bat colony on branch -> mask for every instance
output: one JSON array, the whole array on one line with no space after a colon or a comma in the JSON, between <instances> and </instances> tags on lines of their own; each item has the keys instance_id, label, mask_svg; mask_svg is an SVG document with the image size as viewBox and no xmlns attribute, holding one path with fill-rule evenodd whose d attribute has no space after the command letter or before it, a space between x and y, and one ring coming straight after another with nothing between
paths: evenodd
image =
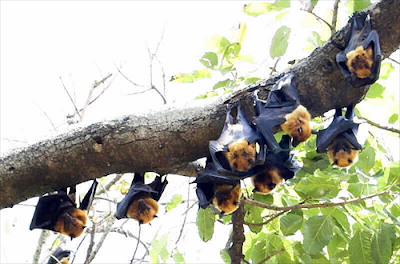
<instances>
[{"instance_id":1,"label":"bat colony on branch","mask_svg":"<svg viewBox=\"0 0 400 264\"><path fill-rule=\"evenodd\" d=\"M241 196L240 180L251 177L255 192L266 194L270 192L285 180L290 180L303 166L296 161L291 147L306 141L312 133L309 123L311 116L305 107L300 103L293 73L288 73L275 83L269 92L266 101L259 99L257 90L253 95L255 115L249 124L238 102L228 106L224 127L218 139L209 143L210 154L207 158L205 170L199 173L193 183L197 184L196 192L199 202L199 207L204 208L210 205L221 217L232 213L238 208ZM336 57L337 64L343 75L353 87L358 87L374 83L379 77L381 54L378 33L371 29L370 16L364 12L355 12L350 20L351 30L346 38L347 45ZM50 194L40 197L30 226L31 230L37 228L51 230L74 238L81 235L86 225L88 214L97 186L97 181L95 180L78 208L75 201L76 186L71 187L67 196L67 188L61 189L54 194ZM334 166L345 167L353 164L361 147L357 140L358 124L353 122L355 104L346 107L346 115L342 116L342 108L338 107L332 122L327 128L317 132L317 153L327 153ZM144 173L135 173L130 189L121 202L118 203L115 218L133 218L143 225L150 222L158 215L158 202L168 182L158 175L151 184L145 184ZM48 263L57 263L54 258L58 259L61 263L68 263L69 251L62 251L59 247L52 255ZM280 127L288 135L283 135L278 144L273 133ZM235 118L231 112L236 112Z\"/></svg>"}]
</instances>

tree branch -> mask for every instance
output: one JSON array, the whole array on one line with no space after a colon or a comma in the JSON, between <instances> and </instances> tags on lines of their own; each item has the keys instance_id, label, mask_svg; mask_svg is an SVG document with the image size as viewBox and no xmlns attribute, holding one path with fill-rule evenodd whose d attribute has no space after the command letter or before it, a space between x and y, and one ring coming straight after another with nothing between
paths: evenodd
<instances>
[{"instance_id":1,"label":"tree branch","mask_svg":"<svg viewBox=\"0 0 400 264\"><path fill-rule=\"evenodd\" d=\"M259 97L264 98L269 90L280 77L289 72L294 73L300 101L315 116L321 115L329 110L359 102L363 99L369 87L354 88L346 81L336 65L335 58L339 50L336 46L344 46L346 34L351 30L348 23L344 28L337 32L322 46L313 51L311 55L281 73L224 96L192 101L185 104L166 105L145 114L124 116L115 120L109 120L81 127L53 138L36 143L23 149L19 149L0 159L0 188L3 192L0 198L0 208L11 206L28 198L44 194L64 186L69 186L114 173L154 171L162 175L169 173L183 174L180 169L187 168L188 163L208 155L208 141L218 138L224 124L226 109L225 105L239 101L248 119L254 114L253 103L251 95L254 90L260 89ZM400 42L400 28L399 24L400 6L395 0L383 0L368 8L372 21L372 27L380 34L381 50L384 57L398 49ZM395 25L388 30L387 24Z\"/></svg>"},{"instance_id":2,"label":"tree branch","mask_svg":"<svg viewBox=\"0 0 400 264\"><path fill-rule=\"evenodd\" d=\"M243 248L243 244L245 240L244 229L243 225L244 219L244 203L240 203L238 209L233 213L232 217L232 221L233 225L231 237L229 238L232 244L228 250L228 253L231 259L231 263L234 264L240 264L243 257L242 248Z\"/></svg>"},{"instance_id":3,"label":"tree branch","mask_svg":"<svg viewBox=\"0 0 400 264\"><path fill-rule=\"evenodd\" d=\"M367 121L365 122L371 125L384 130L391 131L391 132L400 134L400 130L390 127L386 126L382 126L364 117L357 115L357 117L361 119Z\"/></svg>"}]
</instances>

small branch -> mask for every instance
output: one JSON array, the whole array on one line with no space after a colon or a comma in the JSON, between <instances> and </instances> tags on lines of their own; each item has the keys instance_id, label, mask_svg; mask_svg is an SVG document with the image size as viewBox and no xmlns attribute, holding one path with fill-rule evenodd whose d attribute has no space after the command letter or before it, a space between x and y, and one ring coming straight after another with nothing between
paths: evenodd
<instances>
[{"instance_id":1,"label":"small branch","mask_svg":"<svg viewBox=\"0 0 400 264\"><path fill-rule=\"evenodd\" d=\"M189 203L190 189L189 185L190 181L190 178L188 178L188 193L187 204L187 208L186 212L180 233L176 242L175 241L175 245L177 245L182 235L184 228L187 218L187 214L189 207Z\"/></svg>"},{"instance_id":2,"label":"small branch","mask_svg":"<svg viewBox=\"0 0 400 264\"><path fill-rule=\"evenodd\" d=\"M381 196L385 195L389 193L389 191L386 191L372 195L366 196L362 198L361 197L356 199L348 200L343 202L333 203L311 204L303 204L301 203L296 205L283 207L280 207L268 205L257 201L251 200L241 200L241 203L254 205L263 208L276 211L289 211L294 209L309 208L322 208L329 207L342 206L342 205L354 203L369 199L374 197Z\"/></svg>"},{"instance_id":3,"label":"small branch","mask_svg":"<svg viewBox=\"0 0 400 264\"><path fill-rule=\"evenodd\" d=\"M91 263L99 251L103 244L105 240L111 229L111 227L113 224L115 220L115 218L113 218L108 222L107 227L105 231L97 244L95 250L91 253L88 264L89 263ZM94 224L93 227L95 227Z\"/></svg>"},{"instance_id":4,"label":"small branch","mask_svg":"<svg viewBox=\"0 0 400 264\"><path fill-rule=\"evenodd\" d=\"M77 248L74 253L74 256L71 262L71 264L73 264L77 253L80 248L80 246L81 246L83 242L86 238L89 233L86 233L85 235L79 244Z\"/></svg>"},{"instance_id":5,"label":"small branch","mask_svg":"<svg viewBox=\"0 0 400 264\"><path fill-rule=\"evenodd\" d=\"M313 15L319 20L323 22L328 26L331 31L332 31L332 25L325 20L314 13L312 12L310 12L304 9L301 9L301 10Z\"/></svg>"},{"instance_id":6,"label":"small branch","mask_svg":"<svg viewBox=\"0 0 400 264\"><path fill-rule=\"evenodd\" d=\"M64 89L66 92L74 107L76 112L80 118L80 114L77 108L75 103L69 93L67 89L64 84L62 79L60 75L59 77Z\"/></svg>"},{"instance_id":7,"label":"small branch","mask_svg":"<svg viewBox=\"0 0 400 264\"><path fill-rule=\"evenodd\" d=\"M338 11L338 7L340 0L335 0L333 10L332 20L331 27L331 35L333 35L336 31L336 27Z\"/></svg>"},{"instance_id":8,"label":"small branch","mask_svg":"<svg viewBox=\"0 0 400 264\"><path fill-rule=\"evenodd\" d=\"M395 62L395 63L400 65L400 62L397 61L389 57L386 58L394 62Z\"/></svg>"},{"instance_id":9,"label":"small branch","mask_svg":"<svg viewBox=\"0 0 400 264\"><path fill-rule=\"evenodd\" d=\"M93 226L90 233L90 241L89 246L87 252L86 258L84 262L84 264L89 264L90 262L90 257L91 257L94 245L94 239L96 231L96 225L94 221L92 221L93 225Z\"/></svg>"},{"instance_id":10,"label":"small branch","mask_svg":"<svg viewBox=\"0 0 400 264\"><path fill-rule=\"evenodd\" d=\"M279 62L281 58L279 57L275 62L274 66L271 68L270 66L271 71L270 75L271 75L275 72L277 72L276 68L278 63Z\"/></svg>"},{"instance_id":11,"label":"small branch","mask_svg":"<svg viewBox=\"0 0 400 264\"><path fill-rule=\"evenodd\" d=\"M231 263L234 264L240 264L243 257L243 244L245 240L243 223L244 219L244 203L241 202L238 209L233 213L232 218L233 227L232 230L232 244L230 248L228 249L228 253L231 259Z\"/></svg>"},{"instance_id":12,"label":"small branch","mask_svg":"<svg viewBox=\"0 0 400 264\"><path fill-rule=\"evenodd\" d=\"M81 123L83 119L83 118L88 106L89 106L92 95L95 88L96 88L103 83L109 78L113 75L110 73L109 75L104 78L100 81L95 81L90 91L85 104L83 108L82 113L80 117L79 123Z\"/></svg>"},{"instance_id":13,"label":"small branch","mask_svg":"<svg viewBox=\"0 0 400 264\"><path fill-rule=\"evenodd\" d=\"M142 88L146 88L148 86L141 85L136 83L131 80L123 73L122 72L115 64L114 65L117 69L120 74L129 82L135 86L142 87Z\"/></svg>"},{"instance_id":14,"label":"small branch","mask_svg":"<svg viewBox=\"0 0 400 264\"><path fill-rule=\"evenodd\" d=\"M35 104L43 113L51 124L54 130L57 131L57 129L52 121L45 111L37 104L35 102Z\"/></svg>"},{"instance_id":15,"label":"small branch","mask_svg":"<svg viewBox=\"0 0 400 264\"><path fill-rule=\"evenodd\" d=\"M124 174L122 173L117 174L105 187L104 185L104 189L99 189L101 190L97 191L96 195L100 195L104 193L108 190L118 181L119 181Z\"/></svg>"},{"instance_id":16,"label":"small branch","mask_svg":"<svg viewBox=\"0 0 400 264\"><path fill-rule=\"evenodd\" d=\"M357 117L366 121L366 123L367 123L378 128L385 130L390 131L394 133L400 134L400 130L386 126L382 126L364 117L357 115Z\"/></svg>"},{"instance_id":17,"label":"small branch","mask_svg":"<svg viewBox=\"0 0 400 264\"><path fill-rule=\"evenodd\" d=\"M286 213L286 211L282 211L282 212L275 214L272 216L267 220L261 223L256 223L244 222L245 225L252 226L262 226L269 223L275 219L276 218Z\"/></svg>"},{"instance_id":18,"label":"small branch","mask_svg":"<svg viewBox=\"0 0 400 264\"><path fill-rule=\"evenodd\" d=\"M263 260L257 263L257 264L261 264L267 261L273 257L274 256L286 250L283 248L282 249L270 255Z\"/></svg>"},{"instance_id":19,"label":"small branch","mask_svg":"<svg viewBox=\"0 0 400 264\"><path fill-rule=\"evenodd\" d=\"M41 234L39 238L37 247L34 255L33 262L34 264L38 264L38 263L41 253L44 243L45 245L46 240L50 233L48 230L42 230Z\"/></svg>"}]
</instances>

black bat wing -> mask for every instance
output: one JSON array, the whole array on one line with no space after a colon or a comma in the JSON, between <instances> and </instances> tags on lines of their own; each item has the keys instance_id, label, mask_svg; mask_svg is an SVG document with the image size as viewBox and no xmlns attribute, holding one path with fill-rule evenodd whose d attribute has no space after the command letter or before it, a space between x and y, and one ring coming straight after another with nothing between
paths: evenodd
<instances>
[{"instance_id":1,"label":"black bat wing","mask_svg":"<svg viewBox=\"0 0 400 264\"><path fill-rule=\"evenodd\" d=\"M294 81L294 73L289 73L284 76L280 79L277 82L273 87L268 95L266 103L266 108L278 108L287 107L295 105L299 105L300 103L298 96L297 89L296 85Z\"/></svg>"},{"instance_id":2,"label":"black bat wing","mask_svg":"<svg viewBox=\"0 0 400 264\"><path fill-rule=\"evenodd\" d=\"M200 207L204 209L205 208L211 203L214 196L214 192L213 190L214 186L212 182L206 182L202 183L197 183L196 194L198 198L199 204Z\"/></svg>"},{"instance_id":3,"label":"black bat wing","mask_svg":"<svg viewBox=\"0 0 400 264\"><path fill-rule=\"evenodd\" d=\"M337 116L332 122L328 127L328 128L318 131L316 144L318 153L322 153L327 152L328 148L336 137L343 133L344 137L347 133L347 137L351 140L349 140L353 145L354 141L358 143L354 145L360 146L357 141L356 136L357 129L359 124L353 122L353 121L346 118L342 116Z\"/></svg>"},{"instance_id":4,"label":"black bat wing","mask_svg":"<svg viewBox=\"0 0 400 264\"><path fill-rule=\"evenodd\" d=\"M152 183L149 184L149 186L154 192L151 193L153 199L157 201L159 200L162 194L163 193L168 182L166 178L162 181L161 177L159 176L157 176Z\"/></svg>"},{"instance_id":5,"label":"black bat wing","mask_svg":"<svg viewBox=\"0 0 400 264\"><path fill-rule=\"evenodd\" d=\"M69 257L71 253L71 251L69 250L62 250L59 246L52 254L53 256L59 260L61 260L63 258ZM48 260L47 264L56 264L58 263L54 258L50 256L49 260Z\"/></svg>"},{"instance_id":6,"label":"black bat wing","mask_svg":"<svg viewBox=\"0 0 400 264\"><path fill-rule=\"evenodd\" d=\"M66 210L70 208L76 208L75 204L66 193L59 193L57 194L53 194L40 197L33 216L30 226L30 231L37 228L42 229L46 229L55 231L54 226L56 223L59 216Z\"/></svg>"},{"instance_id":7,"label":"black bat wing","mask_svg":"<svg viewBox=\"0 0 400 264\"><path fill-rule=\"evenodd\" d=\"M95 178L92 185L86 194L83 200L80 205L79 209L83 210L87 210L89 209L92 203L94 196L95 195L98 183L96 179Z\"/></svg>"},{"instance_id":8,"label":"black bat wing","mask_svg":"<svg viewBox=\"0 0 400 264\"><path fill-rule=\"evenodd\" d=\"M370 17L366 12L355 12L350 20L351 20L351 27L350 36L345 49L337 54L336 59L339 68L344 76L354 87L358 87L374 83L379 77L380 68L382 57L379 40L379 35L375 30L371 30L371 26ZM346 64L347 60L346 54L361 45L363 46L364 50L371 46L373 50L374 57L373 58L373 65L371 70L371 74L365 78L358 78L355 74L351 74Z\"/></svg>"},{"instance_id":9,"label":"black bat wing","mask_svg":"<svg viewBox=\"0 0 400 264\"><path fill-rule=\"evenodd\" d=\"M245 117L239 105L237 109L237 113L236 124L242 127L242 129L238 130L231 129L230 126L234 124L233 118L230 113L233 107L232 105L228 110L224 128L219 138L215 141L210 141L209 146L209 151L214 163L214 165L217 171L223 174L228 175L245 176L252 173L250 169L248 172L233 172L231 171L229 163L224 154L224 152L229 151L228 146L233 143L241 139L244 139L250 144L254 142L257 142L260 148L260 152L256 154L256 158L254 166L260 165L264 163L265 155L265 147L264 139L260 133L255 127L250 124Z\"/></svg>"},{"instance_id":10,"label":"black bat wing","mask_svg":"<svg viewBox=\"0 0 400 264\"><path fill-rule=\"evenodd\" d=\"M126 218L126 213L128 209L130 204L134 201L137 195L144 192L145 193L157 193L157 191L152 190L152 188L148 185L146 185L140 182L135 182L135 177L132 182L131 186L128 192L125 196L122 201L117 204L116 217L118 219Z\"/></svg>"}]
</instances>

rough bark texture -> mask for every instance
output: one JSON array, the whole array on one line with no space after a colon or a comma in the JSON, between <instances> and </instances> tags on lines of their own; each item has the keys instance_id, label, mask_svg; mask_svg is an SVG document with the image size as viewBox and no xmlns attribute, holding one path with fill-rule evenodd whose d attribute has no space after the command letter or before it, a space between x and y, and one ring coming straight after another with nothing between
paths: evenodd
<instances>
[{"instance_id":1,"label":"rough bark texture","mask_svg":"<svg viewBox=\"0 0 400 264\"><path fill-rule=\"evenodd\" d=\"M267 90L284 74L290 71L296 73L296 81L301 102L308 108L313 116L320 115L331 109L362 101L369 87L355 88L346 82L336 65L335 56L340 51L336 46L344 46L344 38L351 27L348 23L344 28L333 35L330 41L315 50L312 54L281 74L277 75L224 97L193 101L183 106L172 105L144 115L130 115L117 120L101 122L60 135L56 138L43 141L12 153L0 160L0 189L2 193L0 200L0 208L8 207L21 201L50 191L114 173L154 171L160 174L177 173L194 175L198 167L193 165L188 168L186 164L208 155L208 141L218 138L225 118L225 104L240 101L248 116L253 115L252 102L249 95L256 89ZM380 36L382 54L386 57L399 48L400 40L400 5L398 0L384 0L369 8L373 27ZM333 46L332 41L338 44Z\"/></svg>"}]
</instances>

